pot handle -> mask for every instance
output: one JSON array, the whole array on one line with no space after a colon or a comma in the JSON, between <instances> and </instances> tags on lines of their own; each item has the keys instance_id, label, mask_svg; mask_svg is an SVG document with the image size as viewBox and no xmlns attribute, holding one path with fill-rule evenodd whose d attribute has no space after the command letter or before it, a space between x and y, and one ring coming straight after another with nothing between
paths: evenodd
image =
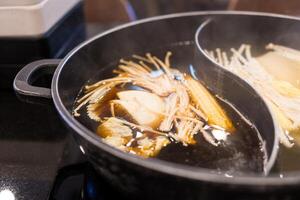
<instances>
[{"instance_id":1,"label":"pot handle","mask_svg":"<svg viewBox=\"0 0 300 200\"><path fill-rule=\"evenodd\" d=\"M28 64L19 71L14 80L13 85L15 91L19 94L27 96L40 97L51 99L51 90L50 88L40 87L32 85L36 78L42 75L43 73L48 72L53 72L54 70L59 64L61 60L59 59L44 59L42 60L35 61L33 62Z\"/></svg>"}]
</instances>

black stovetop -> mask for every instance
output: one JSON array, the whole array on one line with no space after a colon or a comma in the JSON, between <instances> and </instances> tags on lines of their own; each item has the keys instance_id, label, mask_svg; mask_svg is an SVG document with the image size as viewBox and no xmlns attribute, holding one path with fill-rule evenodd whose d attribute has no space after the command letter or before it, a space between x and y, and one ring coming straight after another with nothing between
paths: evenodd
<instances>
[{"instance_id":1,"label":"black stovetop","mask_svg":"<svg viewBox=\"0 0 300 200\"><path fill-rule=\"evenodd\" d=\"M49 200L53 199L57 200L102 199L111 199L113 193L115 198L119 196L118 192L112 192L110 187L101 178L94 174L93 169L86 161L75 142L70 132L64 125L57 112L51 100L31 99L27 99L16 95L12 88L3 90L0 86L0 200ZM87 38L116 25L115 24L106 26L100 25L87 25ZM37 83L46 86L50 85L51 77L46 77Z\"/></svg>"},{"instance_id":2,"label":"black stovetop","mask_svg":"<svg viewBox=\"0 0 300 200\"><path fill-rule=\"evenodd\" d=\"M81 155L75 146L70 135L60 120L51 102L40 104L24 102L17 97L12 90L1 90L0 107L1 108L0 117L0 197L8 191L14 194L15 199L25 199L40 200L47 199L52 188L53 183L57 174L58 169L69 163L82 161Z\"/></svg>"},{"instance_id":3,"label":"black stovetop","mask_svg":"<svg viewBox=\"0 0 300 200\"><path fill-rule=\"evenodd\" d=\"M51 101L39 102L29 101L16 96L13 90L2 90L0 101L0 162L0 199L11 200L12 197L17 200L63 200L90 200L99 199L103 200L120 198L120 194L112 189L101 177L97 176L91 166L86 161L76 144L71 134L61 121Z\"/></svg>"}]
</instances>

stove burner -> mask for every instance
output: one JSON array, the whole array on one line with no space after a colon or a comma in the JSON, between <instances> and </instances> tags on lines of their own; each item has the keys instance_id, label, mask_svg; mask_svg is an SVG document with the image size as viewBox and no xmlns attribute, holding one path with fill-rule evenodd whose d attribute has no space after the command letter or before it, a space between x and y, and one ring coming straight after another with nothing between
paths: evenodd
<instances>
[{"instance_id":1,"label":"stove burner","mask_svg":"<svg viewBox=\"0 0 300 200\"><path fill-rule=\"evenodd\" d=\"M55 181L53 189L50 195L50 200L58 200L62 199L69 200L102 200L121 199L126 200L127 198L123 196L120 192L116 190L105 180L96 173L90 164L85 162L86 163L82 163L69 166L63 168L59 171Z\"/></svg>"}]
</instances>

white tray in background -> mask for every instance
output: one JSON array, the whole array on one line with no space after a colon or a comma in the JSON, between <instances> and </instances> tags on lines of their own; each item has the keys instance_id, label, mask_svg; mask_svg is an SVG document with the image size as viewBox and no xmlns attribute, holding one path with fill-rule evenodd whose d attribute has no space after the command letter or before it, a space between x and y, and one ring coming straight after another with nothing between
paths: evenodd
<instances>
[{"instance_id":1,"label":"white tray in background","mask_svg":"<svg viewBox=\"0 0 300 200\"><path fill-rule=\"evenodd\" d=\"M44 0L0 0L0 6L18 6L31 5L39 3L43 1Z\"/></svg>"},{"instance_id":2,"label":"white tray in background","mask_svg":"<svg viewBox=\"0 0 300 200\"><path fill-rule=\"evenodd\" d=\"M73 7L82 0L22 0L0 0L0 37L22 37L37 36L41 35L45 33L57 22Z\"/></svg>"}]
</instances>

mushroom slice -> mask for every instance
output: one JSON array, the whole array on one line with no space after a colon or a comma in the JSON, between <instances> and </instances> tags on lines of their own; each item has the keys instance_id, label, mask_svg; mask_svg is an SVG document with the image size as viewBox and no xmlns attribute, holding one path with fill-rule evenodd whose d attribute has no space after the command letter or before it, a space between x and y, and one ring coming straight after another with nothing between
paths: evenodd
<instances>
[{"instance_id":1,"label":"mushroom slice","mask_svg":"<svg viewBox=\"0 0 300 200\"><path fill-rule=\"evenodd\" d=\"M190 94L192 100L201 111L206 115L208 120L208 124L212 125L216 125L223 128L228 131L232 131L234 129L233 125L231 121L228 117L225 112L221 107L216 100L210 93L200 82L195 80L189 76L187 76L186 79L186 87L187 87Z\"/></svg>"},{"instance_id":2,"label":"mushroom slice","mask_svg":"<svg viewBox=\"0 0 300 200\"><path fill-rule=\"evenodd\" d=\"M137 147L135 152L139 155L147 158L148 157L153 157L157 155L163 147L167 146L170 142L170 140L164 136L157 136L156 138L152 139L151 139L147 137L141 139L137 141L138 145L138 147Z\"/></svg>"},{"instance_id":3,"label":"mushroom slice","mask_svg":"<svg viewBox=\"0 0 300 200\"><path fill-rule=\"evenodd\" d=\"M122 123L121 121L114 117L110 117L105 121L98 126L97 130L97 134L101 136L102 137L104 142L123 151L128 151L128 147L126 145L132 138L133 134L131 129L127 126Z\"/></svg>"},{"instance_id":4,"label":"mushroom slice","mask_svg":"<svg viewBox=\"0 0 300 200\"><path fill-rule=\"evenodd\" d=\"M114 117L111 117L109 118L98 126L97 130L97 134L104 138L107 137L116 135L120 135L122 137L131 138L132 136L132 130L127 126L122 123L121 120L118 119Z\"/></svg>"}]
</instances>

